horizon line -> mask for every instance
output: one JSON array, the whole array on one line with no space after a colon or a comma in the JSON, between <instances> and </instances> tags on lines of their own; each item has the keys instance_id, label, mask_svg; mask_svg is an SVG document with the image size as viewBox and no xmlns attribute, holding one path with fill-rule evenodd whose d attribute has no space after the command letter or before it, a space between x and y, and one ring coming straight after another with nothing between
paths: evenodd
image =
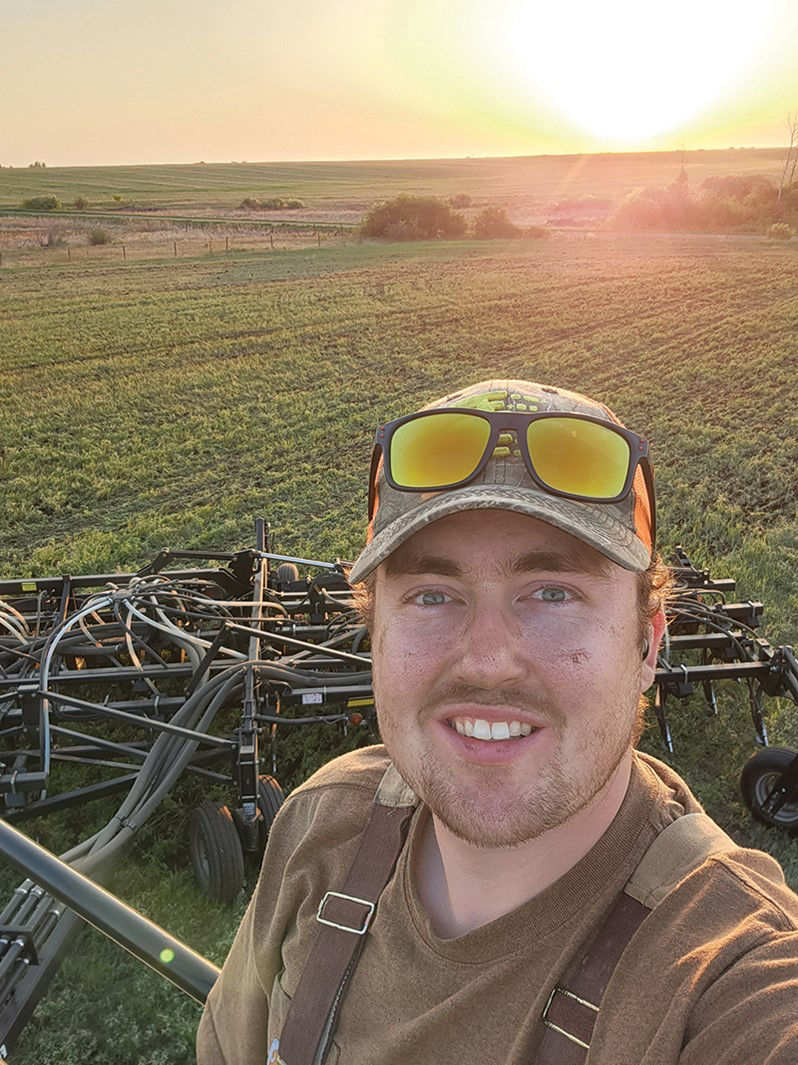
<instances>
[{"instance_id":1,"label":"horizon line","mask_svg":"<svg viewBox=\"0 0 798 1065\"><path fill-rule=\"evenodd\" d=\"M789 147L785 145L749 146L731 145L725 148L688 148L586 151L564 152L547 152L513 155L486 155L396 156L376 156L369 158L347 158L339 157L298 159L226 160L203 160L156 162L91 163L50 164L45 162L43 167L35 167L33 163L16 166L11 164L0 164L1 170L36 170L99 169L143 167L238 166L289 165L319 165L335 163L362 164L372 163L413 162L420 163L517 160L546 158L553 159L571 159L583 157L623 156L638 155L664 155L676 156L700 153L755 152L784 152Z\"/></svg>"}]
</instances>

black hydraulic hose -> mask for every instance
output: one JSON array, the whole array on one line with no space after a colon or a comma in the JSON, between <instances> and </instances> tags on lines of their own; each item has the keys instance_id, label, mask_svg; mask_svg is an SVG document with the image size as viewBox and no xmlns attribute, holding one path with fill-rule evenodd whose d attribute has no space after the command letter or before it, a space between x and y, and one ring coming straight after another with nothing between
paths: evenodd
<instances>
[{"instance_id":1,"label":"black hydraulic hose","mask_svg":"<svg viewBox=\"0 0 798 1065\"><path fill-rule=\"evenodd\" d=\"M202 1004L220 972L217 967L104 889L64 863L7 823L0 821L0 852L9 862L32 878L91 925Z\"/></svg>"}]
</instances>

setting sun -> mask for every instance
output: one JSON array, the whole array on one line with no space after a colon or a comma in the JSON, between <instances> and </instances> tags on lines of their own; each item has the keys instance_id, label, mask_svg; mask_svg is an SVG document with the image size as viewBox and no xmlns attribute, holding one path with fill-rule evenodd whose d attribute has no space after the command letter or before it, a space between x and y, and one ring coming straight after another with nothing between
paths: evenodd
<instances>
[{"instance_id":1,"label":"setting sun","mask_svg":"<svg viewBox=\"0 0 798 1065\"><path fill-rule=\"evenodd\" d=\"M648 138L675 128L694 117L744 82L749 69L761 60L768 40L777 30L777 10L772 0L765 0L755 9L736 0L712 0L698 4L691 0L673 0L668 6L640 4L638 0L617 0L560 7L528 4L525 0L510 0L495 23L495 58L508 65L521 90L545 101L587 132L601 137L629 141Z\"/></svg>"}]
</instances>

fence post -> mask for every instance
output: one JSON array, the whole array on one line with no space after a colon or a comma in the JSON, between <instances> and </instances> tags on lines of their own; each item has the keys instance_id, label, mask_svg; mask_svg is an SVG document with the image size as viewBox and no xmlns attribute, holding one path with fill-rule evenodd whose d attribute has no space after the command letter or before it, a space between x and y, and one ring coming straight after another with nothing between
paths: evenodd
<instances>
[{"instance_id":1,"label":"fence post","mask_svg":"<svg viewBox=\"0 0 798 1065\"><path fill-rule=\"evenodd\" d=\"M174 255L175 259L177 256L177 242L175 241L173 243Z\"/></svg>"},{"instance_id":2,"label":"fence post","mask_svg":"<svg viewBox=\"0 0 798 1065\"><path fill-rule=\"evenodd\" d=\"M319 233L317 233L317 238L318 246L320 249L321 243L321 234Z\"/></svg>"},{"instance_id":3,"label":"fence post","mask_svg":"<svg viewBox=\"0 0 798 1065\"><path fill-rule=\"evenodd\" d=\"M69 248L67 248L67 261L70 262L71 260L71 252Z\"/></svg>"},{"instance_id":4,"label":"fence post","mask_svg":"<svg viewBox=\"0 0 798 1065\"><path fill-rule=\"evenodd\" d=\"M225 250L229 252L229 238L227 235L225 238Z\"/></svg>"},{"instance_id":5,"label":"fence post","mask_svg":"<svg viewBox=\"0 0 798 1065\"><path fill-rule=\"evenodd\" d=\"M123 260L127 261L126 260L126 247L124 243L122 244L122 248Z\"/></svg>"},{"instance_id":6,"label":"fence post","mask_svg":"<svg viewBox=\"0 0 798 1065\"><path fill-rule=\"evenodd\" d=\"M269 235L270 241L270 246L272 250L274 247L273 231L270 231Z\"/></svg>"}]
</instances>

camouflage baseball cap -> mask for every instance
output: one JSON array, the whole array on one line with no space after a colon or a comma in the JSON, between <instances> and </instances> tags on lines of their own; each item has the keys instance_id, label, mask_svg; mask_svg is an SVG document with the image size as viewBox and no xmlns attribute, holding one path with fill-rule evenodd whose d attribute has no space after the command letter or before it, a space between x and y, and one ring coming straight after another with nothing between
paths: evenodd
<instances>
[{"instance_id":1,"label":"camouflage baseball cap","mask_svg":"<svg viewBox=\"0 0 798 1065\"><path fill-rule=\"evenodd\" d=\"M381 459L377 471L375 511L368 527L367 542L353 566L348 579L354 584L360 582L416 531L449 514L465 510L498 509L524 513L564 530L629 571L644 571L650 563L653 547L653 506L640 465L636 470L632 490L621 502L599 503L563 498L546 492L534 483L512 437L502 439L486 466L475 479L462 487L422 493L398 490L387 484ZM484 381L450 394L420 409L461 408L490 411L581 413L619 425L623 424L605 405L575 392L518 380Z\"/></svg>"}]
</instances>

